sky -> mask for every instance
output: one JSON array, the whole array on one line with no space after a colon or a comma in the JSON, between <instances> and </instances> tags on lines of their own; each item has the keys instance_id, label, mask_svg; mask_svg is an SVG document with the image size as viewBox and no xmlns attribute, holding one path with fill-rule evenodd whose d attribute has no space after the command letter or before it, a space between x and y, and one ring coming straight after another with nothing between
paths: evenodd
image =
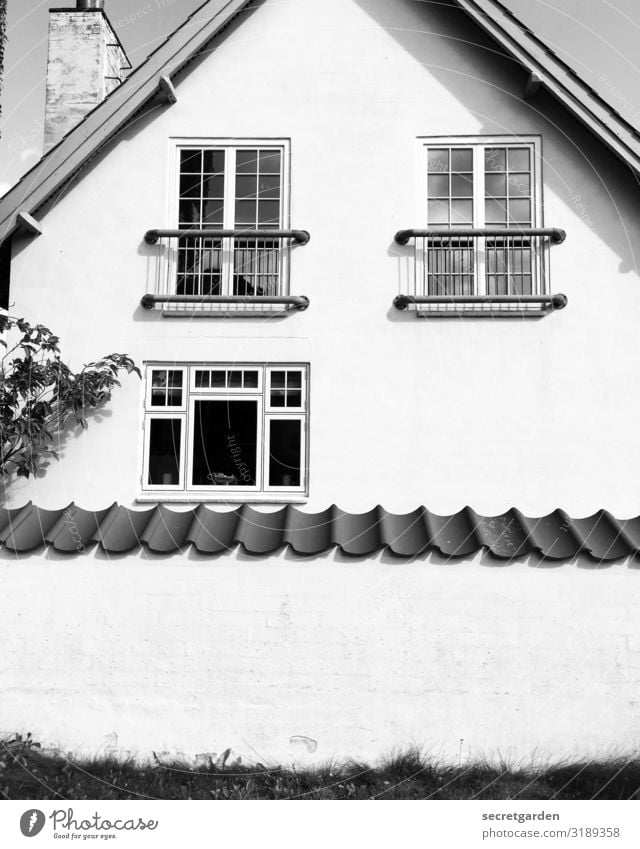
<instances>
[{"instance_id":1,"label":"sky","mask_svg":"<svg viewBox=\"0 0 640 849\"><path fill-rule=\"evenodd\" d=\"M569 64L631 123L640 129L640 4L636 0L502 0L505 4ZM62 6L60 0L8 0L8 37L0 129L0 196L41 157L42 149L47 43L48 9ZM191 13L202 4L202 0L106 0L105 8L135 68ZM65 5L73 6L74 0L69 0Z\"/></svg>"}]
</instances>

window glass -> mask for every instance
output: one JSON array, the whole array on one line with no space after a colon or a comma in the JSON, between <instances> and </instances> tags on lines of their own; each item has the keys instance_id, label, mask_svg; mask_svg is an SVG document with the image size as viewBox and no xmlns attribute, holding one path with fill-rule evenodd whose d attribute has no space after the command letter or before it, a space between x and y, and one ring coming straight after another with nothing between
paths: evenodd
<instances>
[{"instance_id":1,"label":"window glass","mask_svg":"<svg viewBox=\"0 0 640 849\"><path fill-rule=\"evenodd\" d=\"M180 476L180 453L182 424L181 419L157 418L150 421L149 430L149 467L148 483L153 486L175 486L179 484Z\"/></svg>"},{"instance_id":2,"label":"window glass","mask_svg":"<svg viewBox=\"0 0 640 849\"><path fill-rule=\"evenodd\" d=\"M156 407L177 406L181 406L182 400L183 372L179 370L154 370L152 374L151 405Z\"/></svg>"},{"instance_id":3,"label":"window glass","mask_svg":"<svg viewBox=\"0 0 640 849\"><path fill-rule=\"evenodd\" d=\"M258 401L240 400L201 400L195 401L193 431L193 461L192 484L197 487L224 486L256 486L258 415Z\"/></svg>"},{"instance_id":4,"label":"window glass","mask_svg":"<svg viewBox=\"0 0 640 849\"><path fill-rule=\"evenodd\" d=\"M300 487L301 473L301 444L302 424L300 420L271 419L270 424L269 486L276 486Z\"/></svg>"}]
</instances>

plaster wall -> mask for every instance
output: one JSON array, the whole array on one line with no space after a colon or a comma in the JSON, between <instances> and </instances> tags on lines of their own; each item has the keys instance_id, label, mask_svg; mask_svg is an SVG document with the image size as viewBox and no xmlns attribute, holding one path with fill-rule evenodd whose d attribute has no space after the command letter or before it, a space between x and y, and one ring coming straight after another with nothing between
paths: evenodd
<instances>
[{"instance_id":1,"label":"plaster wall","mask_svg":"<svg viewBox=\"0 0 640 849\"><path fill-rule=\"evenodd\" d=\"M193 756L230 749L246 763L321 763L332 757L377 758L415 744L440 761L503 757L515 763L574 757L585 759L632 753L640 742L640 642L637 625L640 586L634 564L620 563L602 570L583 560L556 567L532 559L507 565L485 557L447 562L434 555L405 563L383 553L374 559L355 559L333 552L309 561L283 553L262 560L235 552L211 560L188 554L163 559L142 554L111 558L91 553L76 559L32 555L14 561L4 552L0 561L0 586L4 611L0 621L0 732L31 731L35 739L85 753L129 752L145 759L152 751Z\"/></svg>"},{"instance_id":2,"label":"plaster wall","mask_svg":"<svg viewBox=\"0 0 640 849\"><path fill-rule=\"evenodd\" d=\"M605 507L622 518L639 513L640 442L636 436L640 399L640 339L637 328L640 293L634 248L640 237L636 184L607 151L544 97L522 101L523 73L492 50L462 16L437 4L367 0L265 0L174 81L180 99L172 106L158 104L135 120L42 214L43 236L14 244L11 310L51 326L62 339L64 356L76 366L114 350L128 352L135 360L306 361L311 363L310 511L335 503L354 512L379 504L399 513L422 504L446 514L469 504L482 514L498 513L513 505L534 516L560 506L577 516ZM420 320L392 309L392 297L408 288L413 268L413 248L394 245L395 230L418 224L416 206L421 184L416 164L417 136L444 135L540 134L543 142L544 225L565 228L567 241L551 249L551 291L567 293L569 307L541 320ZM140 296L154 289L159 248L142 242L146 229L168 225L171 138L289 138L291 142L291 226L311 230L311 244L292 251L291 292L310 296L310 309L281 320L168 319L139 307ZM140 473L141 385L128 377L107 408L78 439L70 438L43 478L13 486L10 503L58 507L72 500L86 508L135 503Z\"/></svg>"}]
</instances>

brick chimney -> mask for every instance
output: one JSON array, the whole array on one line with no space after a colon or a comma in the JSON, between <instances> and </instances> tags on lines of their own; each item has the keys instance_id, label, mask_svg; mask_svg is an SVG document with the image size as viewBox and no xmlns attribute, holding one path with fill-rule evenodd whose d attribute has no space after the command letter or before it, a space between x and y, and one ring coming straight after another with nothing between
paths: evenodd
<instances>
[{"instance_id":1,"label":"brick chimney","mask_svg":"<svg viewBox=\"0 0 640 849\"><path fill-rule=\"evenodd\" d=\"M114 89L124 80L126 71L131 67L124 50L104 11L104 0L77 0L76 8L50 9L44 141L45 153L55 145Z\"/></svg>"}]
</instances>

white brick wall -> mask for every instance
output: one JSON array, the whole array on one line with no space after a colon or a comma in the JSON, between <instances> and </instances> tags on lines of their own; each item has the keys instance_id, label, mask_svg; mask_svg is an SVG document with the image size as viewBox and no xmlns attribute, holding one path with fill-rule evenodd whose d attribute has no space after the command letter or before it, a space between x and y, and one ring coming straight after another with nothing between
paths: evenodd
<instances>
[{"instance_id":1,"label":"white brick wall","mask_svg":"<svg viewBox=\"0 0 640 849\"><path fill-rule=\"evenodd\" d=\"M211 560L190 554L166 558L88 556L73 560L35 555L16 561L4 554L0 567L2 665L0 669L0 731L30 731L40 740L94 753L117 737L120 748L147 756L151 751L220 752L229 746L246 761L323 761L332 756L374 758L413 744L423 745L433 756L457 761L461 739L463 758L499 754L513 758L603 755L634 750L640 740L640 630L636 614L640 585L637 573L625 563L595 570L587 561L557 566L531 561L506 565L480 557L472 561L445 563L435 555L409 563L384 554L376 559L349 559L338 553L302 560L286 553L262 560L235 553ZM315 753L289 739L298 735L318 741Z\"/></svg>"}]
</instances>

